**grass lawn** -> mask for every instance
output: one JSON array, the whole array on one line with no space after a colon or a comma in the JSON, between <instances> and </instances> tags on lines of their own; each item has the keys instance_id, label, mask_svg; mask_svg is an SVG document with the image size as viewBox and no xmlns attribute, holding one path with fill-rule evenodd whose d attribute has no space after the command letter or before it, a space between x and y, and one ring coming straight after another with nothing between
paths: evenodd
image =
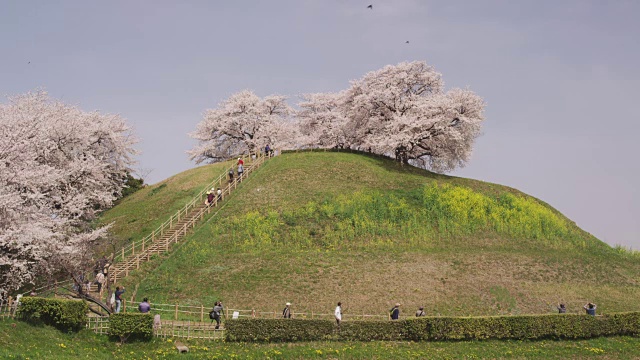
<instances>
[{"instance_id":1,"label":"grass lawn","mask_svg":"<svg viewBox=\"0 0 640 360\"><path fill-rule=\"evenodd\" d=\"M175 340L164 340L156 338L149 342L137 342L121 345L105 336L84 330L77 333L64 333L49 327L37 327L18 321L0 320L0 359L174 359L320 359L404 359L411 358L434 359L578 359L590 358L599 359L627 359L640 358L640 338L620 337L602 338L580 341L499 341L449 342L372 342L362 343L340 342L321 342L286 344L257 344L191 341L181 341L190 348L189 354L178 354L175 348Z\"/></svg>"}]
</instances>

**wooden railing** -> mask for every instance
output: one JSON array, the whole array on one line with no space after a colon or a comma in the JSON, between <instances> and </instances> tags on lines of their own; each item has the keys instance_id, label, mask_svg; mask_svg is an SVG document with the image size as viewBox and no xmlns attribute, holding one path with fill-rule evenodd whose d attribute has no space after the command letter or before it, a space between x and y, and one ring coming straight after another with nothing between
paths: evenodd
<instances>
[{"instance_id":1,"label":"wooden railing","mask_svg":"<svg viewBox=\"0 0 640 360\"><path fill-rule=\"evenodd\" d=\"M195 207L201 205L207 191L213 187L222 183L227 177L228 171L234 169L234 165L226 169L224 173L208 184L189 202L149 234L143 238L137 241L135 241L123 247L114 254L114 263L123 260L130 255L135 255L136 248L140 251L144 251L146 245L147 246L161 236L167 231L173 228L174 224L176 224L182 219L190 213L188 212ZM255 153L248 155L242 155L241 157L244 161L249 159L253 154L258 158L262 158L264 154L256 154Z\"/></svg>"},{"instance_id":2,"label":"wooden railing","mask_svg":"<svg viewBox=\"0 0 640 360\"><path fill-rule=\"evenodd\" d=\"M109 280L113 283L129 275L129 271L138 269L141 262L149 261L152 252L167 252L171 243L176 243L193 227L218 204L218 196L214 197L214 202L211 207L203 205L207 190L222 184L226 177L226 172L209 184L201 191L191 201L148 236L121 249L120 253L116 259L120 261L114 264L109 272ZM275 152L272 156L261 153L255 153L241 157L247 163L241 176L237 176L224 187L219 186L222 192L221 199L223 199L233 191L247 176L264 163L266 159L279 153ZM163 234L171 230L171 236L162 239ZM174 230L174 224L181 224L180 228ZM138 249L136 254L136 246Z\"/></svg>"},{"instance_id":3,"label":"wooden railing","mask_svg":"<svg viewBox=\"0 0 640 360\"><path fill-rule=\"evenodd\" d=\"M210 322L208 314L214 306L196 305L164 304L160 303L150 303L152 313L161 315L161 319L166 320L200 322ZM224 308L223 318L232 319L237 311L237 318L258 318L267 319L282 318L282 310L267 311L254 309L246 309ZM291 309L292 318L303 319L317 319L334 320L334 313L306 311L298 311ZM348 312L343 314L343 320L350 321L375 320L389 320L389 314L376 314L354 313ZM138 312L138 302L134 300L123 303L122 312ZM409 315L402 314L402 317L412 317Z\"/></svg>"},{"instance_id":4,"label":"wooden railing","mask_svg":"<svg viewBox=\"0 0 640 360\"><path fill-rule=\"evenodd\" d=\"M171 337L176 338L215 340L220 340L224 339L224 329L215 329L215 324L208 322L188 321L161 320L159 326L154 323L154 336L165 338ZM100 334L109 334L109 317L104 317L89 317L86 328Z\"/></svg>"}]
</instances>

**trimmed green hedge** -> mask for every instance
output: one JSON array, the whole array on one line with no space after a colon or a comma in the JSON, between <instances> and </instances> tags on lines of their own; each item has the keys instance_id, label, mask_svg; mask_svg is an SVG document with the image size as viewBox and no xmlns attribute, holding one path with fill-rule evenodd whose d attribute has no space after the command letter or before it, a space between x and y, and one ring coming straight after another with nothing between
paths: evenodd
<instances>
[{"instance_id":1,"label":"trimmed green hedge","mask_svg":"<svg viewBox=\"0 0 640 360\"><path fill-rule=\"evenodd\" d=\"M133 338L147 340L153 337L153 317L151 314L131 313L117 313L115 314L111 314L109 318L109 335L114 336L118 336L123 344L129 337L133 336Z\"/></svg>"},{"instance_id":2,"label":"trimmed green hedge","mask_svg":"<svg viewBox=\"0 0 640 360\"><path fill-rule=\"evenodd\" d=\"M489 339L579 339L603 336L622 335L640 336L640 312L633 312L594 317L586 315L572 315L568 314L517 316L477 317L427 317L395 321L360 321L344 322L339 332L335 323L329 320L276 319L246 319L230 320L225 323L226 329L225 335L227 341L270 342L317 341L324 340L365 341L377 340L404 341L472 340Z\"/></svg>"},{"instance_id":3,"label":"trimmed green hedge","mask_svg":"<svg viewBox=\"0 0 640 360\"><path fill-rule=\"evenodd\" d=\"M87 324L87 313L89 310L88 306L84 301L57 299L34 297L23 297L18 308L18 316L27 321L33 323L50 325L64 331L74 330L75 331L82 329Z\"/></svg>"}]
</instances>

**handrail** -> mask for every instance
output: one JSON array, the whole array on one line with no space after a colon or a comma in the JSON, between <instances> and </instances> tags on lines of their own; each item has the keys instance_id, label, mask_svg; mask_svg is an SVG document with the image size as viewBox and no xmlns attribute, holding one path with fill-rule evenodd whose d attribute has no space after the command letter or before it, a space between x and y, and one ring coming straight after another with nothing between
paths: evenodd
<instances>
[{"instance_id":1,"label":"handrail","mask_svg":"<svg viewBox=\"0 0 640 360\"><path fill-rule=\"evenodd\" d=\"M122 261L130 254L135 254L135 246L143 248L143 244L146 244L150 240L154 241L157 236L162 236L167 228L172 229L173 227L173 223L180 221L181 217L187 216L190 210L202 201L203 197L210 188L222 182L227 176L228 170L235 168L232 165L230 168L226 169L224 173L220 175L214 180L205 186L195 197L163 223L160 225L149 234L140 240L135 241L124 247L119 251L115 255L113 262ZM263 153L255 153L244 154L240 157L244 160L251 158L251 155L256 155L256 159L259 157L264 157Z\"/></svg>"},{"instance_id":2,"label":"handrail","mask_svg":"<svg viewBox=\"0 0 640 360\"><path fill-rule=\"evenodd\" d=\"M168 319L185 321L189 320L194 321L205 321L209 319L208 315L213 306L197 305L187 305L156 303L151 302L151 311L155 313L164 313L170 316ZM282 310L268 311L253 309L246 309L224 308L223 316L227 319L231 319L234 312L238 312L238 318L256 318L267 319L282 318ZM343 320L350 321L373 320L378 320L382 321L391 319L388 314L343 313ZM325 312L299 311L291 310L292 318L303 319L334 319L334 313ZM134 298L124 309L125 312L137 312L137 302ZM400 318L409 318L414 317L410 314L402 314Z\"/></svg>"},{"instance_id":3,"label":"handrail","mask_svg":"<svg viewBox=\"0 0 640 360\"><path fill-rule=\"evenodd\" d=\"M110 282L113 271L118 271L117 266L130 260L132 254L134 259L138 261L143 259L139 256L145 253L145 249L157 244L156 237L161 237L167 229L172 230L177 223L184 217L188 216L193 209L202 204L202 201L207 191L214 186L222 183L226 178L229 170L234 169L234 164L228 168L214 180L205 186L195 197L149 234L138 241L134 241L120 249L112 259L111 267L108 276ZM283 153L281 150L275 149L272 154L266 154L260 151L256 151L239 156L248 163L241 177L234 177L234 181L226 185L222 190L222 196L229 195L232 190L236 188L238 184L267 159ZM211 207L201 207L191 218L172 234L167 243L178 242L179 233L185 235L189 227L194 227L196 221L203 218L205 212L211 212ZM50 291L62 286L69 286L73 284L73 280L66 280L64 281L47 284L28 291L22 294L23 296L32 292L41 293ZM215 204L219 200L216 196ZM136 255L136 249L140 249L138 253ZM165 244L165 250L169 247Z\"/></svg>"},{"instance_id":4,"label":"handrail","mask_svg":"<svg viewBox=\"0 0 640 360\"><path fill-rule=\"evenodd\" d=\"M114 258L120 260L119 264L125 264L125 269L118 269L116 265L112 271L109 271L109 279L114 283L120 278L128 276L129 269L126 263L129 261L135 261L138 265L140 260L144 261L144 257L149 258L150 254L149 250L154 247L164 247L163 251L168 251L169 244L172 242L178 243L178 237L186 234L189 227L194 227L196 222L204 217L205 212L210 213L211 207L201 206L196 213L190 213L191 209L202 204L202 200L208 189L217 184L221 184L226 177L226 172L210 183L191 200L185 207L181 209L151 234L141 240L132 242L129 246L122 248L118 257ZM272 157L279 153L278 151L271 155L257 152L242 156L243 161L246 159L249 164L245 166L245 170L241 177L236 177L222 189L222 198L231 193L232 189L235 189L239 183L264 162L266 158ZM179 228L174 230L172 234L161 243L157 242L154 235L160 228L160 237L164 234L163 230L169 222L169 230L173 230L173 220L177 219L176 223L180 221L180 217L183 212L185 216L190 215L190 218ZM140 249L137 255L135 250L136 244L141 244L138 246ZM218 199L216 196L214 204L217 204ZM150 244L146 245L150 238L151 240ZM124 272L125 276L118 276ZM248 161L249 157L253 160Z\"/></svg>"}]
</instances>

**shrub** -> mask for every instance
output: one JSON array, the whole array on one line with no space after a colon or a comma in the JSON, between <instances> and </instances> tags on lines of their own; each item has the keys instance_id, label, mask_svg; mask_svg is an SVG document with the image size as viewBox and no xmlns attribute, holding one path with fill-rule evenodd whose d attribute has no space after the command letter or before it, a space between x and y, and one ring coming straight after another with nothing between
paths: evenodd
<instances>
[{"instance_id":1,"label":"shrub","mask_svg":"<svg viewBox=\"0 0 640 360\"><path fill-rule=\"evenodd\" d=\"M33 323L50 325L64 331L74 330L75 331L82 329L85 325L87 321L88 306L84 301L78 300L73 300L55 299L35 297L23 297L18 308L18 316L27 321Z\"/></svg>"},{"instance_id":2,"label":"shrub","mask_svg":"<svg viewBox=\"0 0 640 360\"><path fill-rule=\"evenodd\" d=\"M234 320L228 320L225 324L227 340L232 341L265 342L282 342L305 341L326 340L330 338L335 328L334 322L327 320L280 319L238 319Z\"/></svg>"},{"instance_id":3,"label":"shrub","mask_svg":"<svg viewBox=\"0 0 640 360\"><path fill-rule=\"evenodd\" d=\"M406 331L404 321L354 321L352 322L343 322L341 325L341 329L337 335L337 339L347 341L370 341L377 340L392 341L404 339Z\"/></svg>"},{"instance_id":4,"label":"shrub","mask_svg":"<svg viewBox=\"0 0 640 360\"><path fill-rule=\"evenodd\" d=\"M151 314L127 313L119 313L115 314L111 314L109 318L109 335L119 337L122 344L132 336L137 339L148 340L153 336L153 318Z\"/></svg>"},{"instance_id":5,"label":"shrub","mask_svg":"<svg viewBox=\"0 0 640 360\"><path fill-rule=\"evenodd\" d=\"M326 320L278 319L247 319L231 320L226 323L226 337L227 341L268 342L317 341L326 340L363 341L379 340L394 341L424 341L506 339L518 340L531 339L582 339L602 336L623 335L640 336L640 313L635 313L624 313L595 317L584 315L571 315L567 314L549 315L479 317L427 317L397 321L363 321L343 322L340 332L333 321Z\"/></svg>"}]
</instances>

